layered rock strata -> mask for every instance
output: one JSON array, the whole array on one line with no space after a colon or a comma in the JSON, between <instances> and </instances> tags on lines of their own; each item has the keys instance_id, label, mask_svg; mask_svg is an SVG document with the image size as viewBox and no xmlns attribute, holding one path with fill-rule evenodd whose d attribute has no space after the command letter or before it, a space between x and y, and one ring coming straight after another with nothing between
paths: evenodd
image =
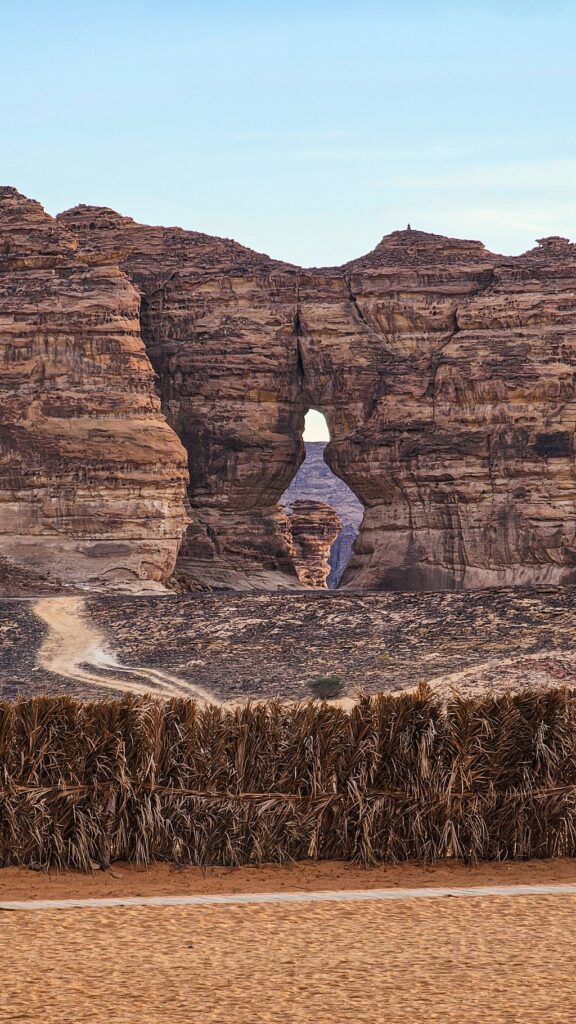
<instances>
[{"instance_id":1,"label":"layered rock strata","mask_svg":"<svg viewBox=\"0 0 576 1024\"><path fill-rule=\"evenodd\" d=\"M232 242L182 230L145 227L105 209L78 207L60 218L88 253L109 254L123 250L122 266L142 294L142 332L159 381L165 415L188 449L193 522L182 550L188 561L295 576L276 505L303 458L301 435L305 411L312 406L326 414L332 439L325 451L326 462L360 499L366 511L355 551L342 579L342 586L391 590L444 590L498 585L568 583L576 581L576 477L574 467L576 340L576 247L562 238L544 239L533 251L512 259L491 253L482 244L408 230L387 235L373 252L340 268L304 270L269 259Z\"/></svg>"},{"instance_id":2,"label":"layered rock strata","mask_svg":"<svg viewBox=\"0 0 576 1024\"><path fill-rule=\"evenodd\" d=\"M316 589L327 589L327 581L330 570L329 559L330 550L340 531L342 524L339 516L332 507L320 501L306 500L296 500L288 514L288 537L289 547L299 580L304 586Z\"/></svg>"},{"instance_id":3,"label":"layered rock strata","mask_svg":"<svg viewBox=\"0 0 576 1024\"><path fill-rule=\"evenodd\" d=\"M232 242L176 228L145 227L110 210L81 206L58 217L77 236L85 252L112 256L119 251L126 253L121 265L142 294L141 322L147 350L157 375L163 411L188 451L189 493L192 521L181 549L179 570L199 582L209 578L210 586L244 588L248 576L256 588L277 587L280 579L296 587L300 585L285 539L277 504L304 456L302 436L304 413L294 329L297 271Z\"/></svg>"},{"instance_id":4,"label":"layered rock strata","mask_svg":"<svg viewBox=\"0 0 576 1024\"><path fill-rule=\"evenodd\" d=\"M362 586L389 589L454 589L507 584L573 582L576 551L574 540L575 512L574 436L576 339L576 247L561 239L544 239L535 250L513 260L492 256L477 243L461 243L412 232L386 238L372 256L350 265L351 282L367 325L386 340L381 386L365 428L351 435L337 453L338 464L360 487L367 507L361 535L343 580Z\"/></svg>"},{"instance_id":5,"label":"layered rock strata","mask_svg":"<svg viewBox=\"0 0 576 1024\"><path fill-rule=\"evenodd\" d=\"M35 203L11 188L0 188L0 388L2 396L0 419L0 563L7 590L17 590L19 580L41 579L43 588L65 584L137 586L162 582L171 573L187 517L185 509L186 462L184 450L162 415L154 384L154 375L140 334L138 293L118 265L118 256L81 253L77 239Z\"/></svg>"}]
</instances>

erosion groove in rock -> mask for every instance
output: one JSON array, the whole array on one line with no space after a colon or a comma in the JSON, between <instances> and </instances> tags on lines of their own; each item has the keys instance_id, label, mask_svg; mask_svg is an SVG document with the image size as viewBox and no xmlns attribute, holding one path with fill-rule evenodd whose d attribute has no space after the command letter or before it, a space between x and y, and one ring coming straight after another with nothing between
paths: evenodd
<instances>
[{"instance_id":1,"label":"erosion groove in rock","mask_svg":"<svg viewBox=\"0 0 576 1024\"><path fill-rule=\"evenodd\" d=\"M34 203L10 187L0 188L0 386L3 398L0 419L0 580L7 594L37 579L39 591L69 584L135 586L160 584L172 571L185 522L186 459L182 446L162 415L151 366L140 333L138 292L118 266L118 256L83 254L75 237Z\"/></svg>"},{"instance_id":2,"label":"erosion groove in rock","mask_svg":"<svg viewBox=\"0 0 576 1024\"><path fill-rule=\"evenodd\" d=\"M571 583L576 579L574 434L576 409L574 385L576 354L576 247L563 238L543 239L535 249L517 258L494 255L481 244L408 230L388 234L371 254L338 268L306 270L270 259L233 242L179 229L142 226L107 209L81 206L65 213L57 221L77 237L85 259L117 260L141 293L141 330L158 379L164 413L188 451L192 519L181 554L184 566L212 565L224 586L233 573L279 576L292 585L297 579L277 504L303 458L302 429L305 412L312 406L326 414L332 440L324 452L330 468L350 486L366 508L362 528L342 581L344 587L395 590L459 589L508 584Z\"/></svg>"}]
</instances>

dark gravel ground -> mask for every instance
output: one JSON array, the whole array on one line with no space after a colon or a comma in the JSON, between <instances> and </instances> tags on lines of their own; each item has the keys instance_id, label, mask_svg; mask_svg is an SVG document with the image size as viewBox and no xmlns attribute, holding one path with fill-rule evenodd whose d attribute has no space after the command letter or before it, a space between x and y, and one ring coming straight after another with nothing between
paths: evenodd
<instances>
[{"instance_id":1,"label":"dark gravel ground","mask_svg":"<svg viewBox=\"0 0 576 1024\"><path fill-rule=\"evenodd\" d=\"M158 668L203 686L221 700L245 696L299 698L310 696L308 681L319 674L340 674L350 695L357 689L369 692L405 688L467 670L472 673L465 686L507 689L512 685L576 683L576 588L548 588L424 594L356 594L348 592L261 594L192 594L161 597L94 596L86 599L85 613L105 638L107 647L126 665ZM35 668L37 651L45 634L30 601L0 600L0 696L45 692L110 697L110 689L75 683ZM490 665L511 658L513 669Z\"/></svg>"},{"instance_id":2,"label":"dark gravel ground","mask_svg":"<svg viewBox=\"0 0 576 1024\"><path fill-rule=\"evenodd\" d=\"M166 598L107 598L88 601L94 623L113 639L115 651L125 663L161 667L210 689L220 698L251 695L301 698L310 694L306 682L320 674L339 674L351 692L358 688L369 692L410 687L416 683L476 667L481 674L490 660L513 658L520 662L528 655L570 651L576 636L576 589L556 588L544 590L498 590L451 594L386 594L316 593L244 595L189 595Z\"/></svg>"}]
</instances>

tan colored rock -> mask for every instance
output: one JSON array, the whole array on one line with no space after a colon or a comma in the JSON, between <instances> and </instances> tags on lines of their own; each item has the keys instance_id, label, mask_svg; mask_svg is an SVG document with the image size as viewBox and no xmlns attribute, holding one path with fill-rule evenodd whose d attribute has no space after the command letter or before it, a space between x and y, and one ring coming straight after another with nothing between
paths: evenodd
<instances>
[{"instance_id":1,"label":"tan colored rock","mask_svg":"<svg viewBox=\"0 0 576 1024\"><path fill-rule=\"evenodd\" d=\"M391 252L385 239L378 260L358 261L352 268L358 303L369 325L385 324L389 350L382 390L362 437L352 436L338 458L374 486L362 489L367 506L362 533L343 580L356 586L406 590L474 588L480 586L573 582L576 551L574 540L576 483L574 471L573 439L576 410L574 383L576 356L576 246L556 240L518 258L504 259L473 248L466 254L456 242L448 253L448 241L418 234L416 243L405 233L405 265L387 269L392 256L398 265L398 242Z\"/></svg>"},{"instance_id":2,"label":"tan colored rock","mask_svg":"<svg viewBox=\"0 0 576 1024\"><path fill-rule=\"evenodd\" d=\"M155 585L170 576L186 520L185 504L186 462L182 446L161 415L152 369L140 335L138 294L116 262L82 254L75 238L38 205L11 188L0 188L0 385L3 391L0 424L0 555L4 575L15 588L19 576L82 585Z\"/></svg>"},{"instance_id":3,"label":"tan colored rock","mask_svg":"<svg viewBox=\"0 0 576 1024\"><path fill-rule=\"evenodd\" d=\"M277 503L305 454L302 439L304 412L293 322L296 309L297 271L230 241L176 228L146 227L106 209L80 206L58 217L80 240L84 251L97 254L125 252L122 265L142 293L141 323L147 350L158 377L164 414L188 450L192 522L181 550L179 571L238 586L238 573L255 572L259 588L263 588L262 572L271 574L271 586L278 586L278 573L286 575L285 585L300 586L278 519Z\"/></svg>"},{"instance_id":4,"label":"tan colored rock","mask_svg":"<svg viewBox=\"0 0 576 1024\"><path fill-rule=\"evenodd\" d=\"M122 265L142 294L142 329L151 361L158 373L164 412L188 450L191 479L189 493L194 519L185 543L189 563L206 560L235 570L294 573L275 507L301 462L303 414L312 406L326 414L332 439L325 452L329 465L360 497L366 509L362 527L342 585L387 590L444 590L508 584L570 583L576 580L576 477L574 467L576 328L576 247L561 238L544 239L536 249L515 259L494 255L481 244L408 230L387 235L373 252L340 268L303 270L271 260L229 241L176 229L148 228L106 210L80 206L60 218L79 238L84 249L98 254L124 252Z\"/></svg>"},{"instance_id":5,"label":"tan colored rock","mask_svg":"<svg viewBox=\"0 0 576 1024\"><path fill-rule=\"evenodd\" d=\"M294 501L287 514L290 549L299 579L303 585L315 589L327 589L327 580L330 572L329 557L331 547L338 535L342 525L340 517L332 507L322 502L302 499Z\"/></svg>"}]
</instances>

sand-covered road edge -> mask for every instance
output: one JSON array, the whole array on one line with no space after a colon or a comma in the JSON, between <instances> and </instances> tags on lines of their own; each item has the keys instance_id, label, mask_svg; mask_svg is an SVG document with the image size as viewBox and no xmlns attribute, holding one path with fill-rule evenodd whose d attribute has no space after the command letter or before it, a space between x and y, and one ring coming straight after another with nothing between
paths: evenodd
<instances>
[{"instance_id":1,"label":"sand-covered road edge","mask_svg":"<svg viewBox=\"0 0 576 1024\"><path fill-rule=\"evenodd\" d=\"M560 858L524 862L485 863L471 868L457 861L445 861L427 866L414 864L388 865L365 868L343 862L331 861L317 862L307 861L284 865L269 865L235 868L177 868L160 863L145 867L116 862L110 870L85 874L73 871L34 871L23 868L0 868L0 901L116 897L189 895L342 890L467 886L576 884L576 859Z\"/></svg>"}]
</instances>

